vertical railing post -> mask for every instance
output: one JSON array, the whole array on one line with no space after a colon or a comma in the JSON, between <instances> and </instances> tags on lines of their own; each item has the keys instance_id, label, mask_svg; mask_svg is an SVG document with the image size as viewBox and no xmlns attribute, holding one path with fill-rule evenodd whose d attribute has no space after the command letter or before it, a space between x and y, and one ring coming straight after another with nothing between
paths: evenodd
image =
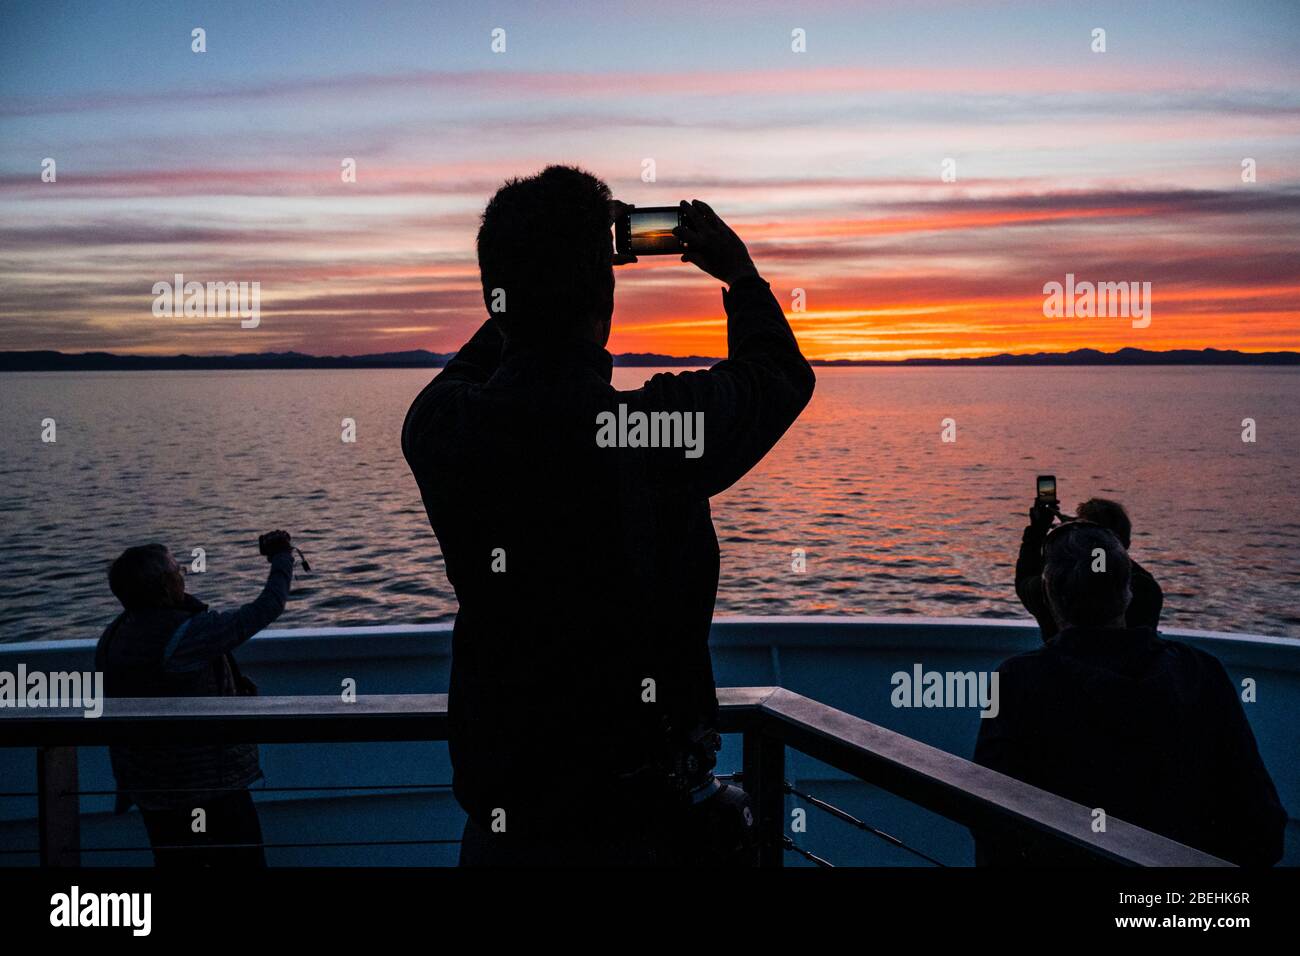
<instances>
[{"instance_id":1,"label":"vertical railing post","mask_svg":"<svg viewBox=\"0 0 1300 956\"><path fill-rule=\"evenodd\" d=\"M39 746L37 751L38 820L40 863L42 867L80 866L80 853L78 775L77 748L73 746Z\"/></svg>"},{"instance_id":2,"label":"vertical railing post","mask_svg":"<svg viewBox=\"0 0 1300 956\"><path fill-rule=\"evenodd\" d=\"M785 851L783 842L785 805L784 777L785 771L785 748L782 742L766 734L757 723L743 734L743 783L755 806L760 844L759 865L763 867L783 867Z\"/></svg>"}]
</instances>

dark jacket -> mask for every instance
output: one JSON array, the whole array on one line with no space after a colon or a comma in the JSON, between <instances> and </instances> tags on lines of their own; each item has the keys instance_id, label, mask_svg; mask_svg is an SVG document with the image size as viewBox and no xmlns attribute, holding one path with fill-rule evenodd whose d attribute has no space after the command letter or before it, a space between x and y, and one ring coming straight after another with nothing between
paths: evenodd
<instances>
[{"instance_id":1,"label":"dark jacket","mask_svg":"<svg viewBox=\"0 0 1300 956\"><path fill-rule=\"evenodd\" d=\"M1243 865L1271 865L1282 856L1286 814L1262 760L1234 684L1217 658L1144 628L1104 629L1066 629L1041 648L1010 658L999 667L999 713L982 721L974 759L980 764L1216 856ZM976 838L982 861L995 864L1051 863L1054 853L1013 838Z\"/></svg>"},{"instance_id":2,"label":"dark jacket","mask_svg":"<svg viewBox=\"0 0 1300 956\"><path fill-rule=\"evenodd\" d=\"M1022 604L1034 617L1038 623L1043 641L1047 642L1058 632L1058 626L1050 609L1042 581L1043 559L1042 548L1048 529L1035 527L1031 524L1025 528L1015 570L1015 587ZM1149 572L1130 558L1132 599L1126 613L1127 626L1157 629L1163 604L1163 591Z\"/></svg>"},{"instance_id":3,"label":"dark jacket","mask_svg":"<svg viewBox=\"0 0 1300 956\"><path fill-rule=\"evenodd\" d=\"M215 697L255 694L256 688L241 674L230 652L280 616L288 596L294 563L291 552L274 556L266 587L255 601L231 612L209 611L206 605L189 595L183 608L156 608L124 612L107 627L96 648L96 669L104 674L106 697ZM142 809L164 809L192 806L206 798L204 791L246 786L261 777L256 744L121 744L110 747L110 758L120 794L119 811L135 801ZM173 788L184 792L166 793L148 792Z\"/></svg>"},{"instance_id":4,"label":"dark jacket","mask_svg":"<svg viewBox=\"0 0 1300 956\"><path fill-rule=\"evenodd\" d=\"M615 817L661 806L656 767L680 751L684 737L715 722L717 705L708 641L719 570L719 550L707 500L737 481L773 447L809 400L815 380L767 283L755 277L737 282L725 295L729 357L708 370L655 375L639 389L621 392L611 386L611 356L603 348L579 341L504 345L494 323L486 322L412 404L403 429L403 449L418 485L459 603L454 632L449 709L455 796L476 822L490 827L494 809L504 810L510 831L543 833L567 826L566 819L591 828L598 811ZM598 415L625 412L703 412L703 454L692 459L679 447L597 447Z\"/></svg>"}]
</instances>

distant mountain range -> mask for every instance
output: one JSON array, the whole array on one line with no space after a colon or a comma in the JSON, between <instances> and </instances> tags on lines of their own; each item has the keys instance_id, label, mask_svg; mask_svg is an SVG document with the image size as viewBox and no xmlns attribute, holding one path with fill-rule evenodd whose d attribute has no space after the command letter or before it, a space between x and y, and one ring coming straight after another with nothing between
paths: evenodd
<instances>
[{"instance_id":1,"label":"distant mountain range","mask_svg":"<svg viewBox=\"0 0 1300 956\"><path fill-rule=\"evenodd\" d=\"M954 365L1007 366L1144 365L1300 365L1300 352L1280 351L1251 353L1210 348L1157 351L1133 348L1124 348L1112 353L1086 348L1062 353L1041 352L1028 354L1003 353L989 356L947 359L937 358L921 358L892 361L818 360L810 364L824 366L937 366Z\"/></svg>"},{"instance_id":2,"label":"distant mountain range","mask_svg":"<svg viewBox=\"0 0 1300 956\"><path fill-rule=\"evenodd\" d=\"M196 356L191 355L157 356L119 355L103 352L70 354L54 351L0 351L0 372L41 371L276 369L398 368L435 368L443 366L455 353L411 350L354 356L314 356L293 351L249 354ZM1218 349L1153 351L1127 347L1111 354L1088 348L1063 353L1003 354L970 358L920 358L901 360L813 360L811 365L829 367L966 366L1237 365L1300 365L1300 352L1287 351L1252 353ZM654 353L621 353L613 357L615 367L697 367L713 365L721 359L701 356L671 356Z\"/></svg>"}]
</instances>

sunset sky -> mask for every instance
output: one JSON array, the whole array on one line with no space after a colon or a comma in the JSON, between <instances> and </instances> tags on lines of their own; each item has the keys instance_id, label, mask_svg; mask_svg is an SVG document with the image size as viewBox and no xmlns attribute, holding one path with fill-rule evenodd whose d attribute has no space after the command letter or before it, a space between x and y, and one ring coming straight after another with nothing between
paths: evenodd
<instances>
[{"instance_id":1,"label":"sunset sky","mask_svg":"<svg viewBox=\"0 0 1300 956\"><path fill-rule=\"evenodd\" d=\"M606 179L618 197L644 206L702 197L738 229L788 312L810 358L948 357L1089 347L1299 349L1300 337L1300 3L1161 0L1134 3L878 2L613 3L573 0L566 3L6 3L0 7L0 348L197 354L295 349L320 355L458 347L484 317L473 246L478 214L501 180L556 162L578 163ZM718 283L669 257L619 269L612 350L725 355ZM246 331L233 319L155 318L151 287L177 273L202 281L260 281L262 324ZM1070 272L1080 280L1152 282L1153 321L1141 330L1122 318L1043 318L1043 285ZM192 28L206 29L207 53L191 53ZM57 183L41 182L43 158L56 159ZM805 289L807 312L789 311L793 288ZM356 159L357 183L341 181L342 159ZM807 52L791 51L793 29L806 30ZM1244 158L1257 161L1257 182L1242 182ZM1106 53L1090 50L1096 27L1106 29ZM491 30L505 29L506 52L493 53ZM655 160L656 182L641 181L643 159ZM956 183L940 179L946 158L955 159Z\"/></svg>"}]
</instances>

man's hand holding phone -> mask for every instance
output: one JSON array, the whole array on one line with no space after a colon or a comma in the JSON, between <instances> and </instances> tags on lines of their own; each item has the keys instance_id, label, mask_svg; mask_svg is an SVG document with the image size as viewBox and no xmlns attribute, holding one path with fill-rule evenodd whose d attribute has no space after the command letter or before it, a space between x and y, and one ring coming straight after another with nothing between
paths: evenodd
<instances>
[{"instance_id":1,"label":"man's hand holding phone","mask_svg":"<svg viewBox=\"0 0 1300 956\"><path fill-rule=\"evenodd\" d=\"M1059 504L1041 499L1036 499L1029 512L1030 523L1036 531L1043 533L1049 530L1056 518L1060 516Z\"/></svg>"},{"instance_id":2,"label":"man's hand holding phone","mask_svg":"<svg viewBox=\"0 0 1300 956\"><path fill-rule=\"evenodd\" d=\"M1054 475L1039 475L1036 480L1036 497L1029 513L1030 524L1038 532L1044 534L1049 530L1055 519L1060 517L1059 500L1057 496L1057 483Z\"/></svg>"},{"instance_id":3,"label":"man's hand holding phone","mask_svg":"<svg viewBox=\"0 0 1300 956\"><path fill-rule=\"evenodd\" d=\"M672 231L686 249L681 261L692 263L706 273L730 285L743 278L759 275L743 241L706 203L696 200L689 203L683 200L680 205L681 224Z\"/></svg>"},{"instance_id":4,"label":"man's hand holding phone","mask_svg":"<svg viewBox=\"0 0 1300 956\"><path fill-rule=\"evenodd\" d=\"M611 221L617 226L620 220L625 221L635 207L618 200L610 199L609 206ZM616 245L613 255L613 266L637 262L637 256L629 251L620 250Z\"/></svg>"}]
</instances>

